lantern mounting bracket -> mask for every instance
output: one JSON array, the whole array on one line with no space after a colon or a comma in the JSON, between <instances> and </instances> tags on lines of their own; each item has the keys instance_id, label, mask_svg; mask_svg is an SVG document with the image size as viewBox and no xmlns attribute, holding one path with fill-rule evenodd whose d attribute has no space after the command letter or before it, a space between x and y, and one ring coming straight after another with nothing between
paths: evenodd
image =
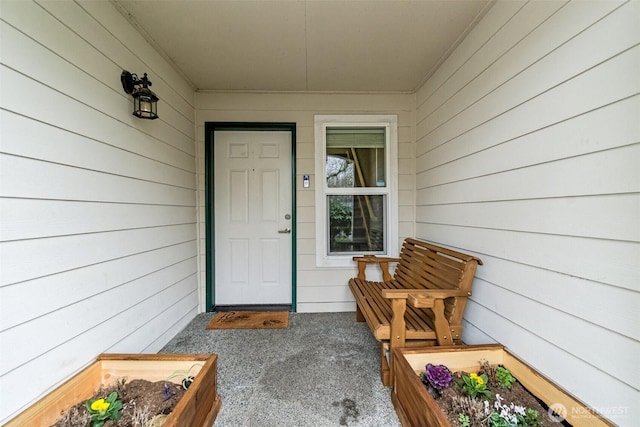
<instances>
[{"instance_id":1,"label":"lantern mounting bracket","mask_svg":"<svg viewBox=\"0 0 640 427\"><path fill-rule=\"evenodd\" d=\"M141 86L146 88L152 85L152 83L148 78L145 72L142 79L139 78L137 74L124 70L121 75L121 80L124 91L128 94L132 94L136 88L136 86Z\"/></svg>"}]
</instances>

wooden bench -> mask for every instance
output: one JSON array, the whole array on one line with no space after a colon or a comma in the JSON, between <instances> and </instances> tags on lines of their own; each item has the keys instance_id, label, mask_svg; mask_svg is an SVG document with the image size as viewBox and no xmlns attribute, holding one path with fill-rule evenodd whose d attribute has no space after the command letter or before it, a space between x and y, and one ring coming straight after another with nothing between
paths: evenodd
<instances>
[{"instance_id":1,"label":"wooden bench","mask_svg":"<svg viewBox=\"0 0 640 427\"><path fill-rule=\"evenodd\" d=\"M391 361L388 356L392 348L401 348L410 345L452 345L461 343L463 313L468 298L471 294L471 288L477 266L483 262L475 257L410 238L404 241L400 257L394 258L371 256L353 257L358 265L358 276L348 282L357 304L356 321L366 321L374 336L381 344L381 376L384 386L390 386L392 379ZM371 263L378 264L382 272L382 282L366 281L366 266ZM393 278L389 272L389 265L398 262Z\"/></svg>"}]
</instances>

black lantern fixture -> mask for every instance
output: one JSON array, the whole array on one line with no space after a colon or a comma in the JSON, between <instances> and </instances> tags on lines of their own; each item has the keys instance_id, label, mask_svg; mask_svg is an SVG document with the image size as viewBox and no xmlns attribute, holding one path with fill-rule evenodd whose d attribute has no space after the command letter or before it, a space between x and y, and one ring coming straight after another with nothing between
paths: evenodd
<instances>
[{"instance_id":1,"label":"black lantern fixture","mask_svg":"<svg viewBox=\"0 0 640 427\"><path fill-rule=\"evenodd\" d=\"M121 79L122 85L125 92L132 95L134 102L134 106L133 115L140 118L153 120L158 118L157 111L157 101L160 99L148 88L153 84L147 77L147 73L140 79L136 74L132 74L126 70L122 72Z\"/></svg>"}]
</instances>

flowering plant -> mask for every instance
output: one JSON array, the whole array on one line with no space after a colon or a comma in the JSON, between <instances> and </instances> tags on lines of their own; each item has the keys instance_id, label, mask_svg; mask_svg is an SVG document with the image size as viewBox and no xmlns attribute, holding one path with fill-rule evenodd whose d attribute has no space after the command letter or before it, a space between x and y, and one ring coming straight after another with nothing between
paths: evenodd
<instances>
[{"instance_id":1,"label":"flowering plant","mask_svg":"<svg viewBox=\"0 0 640 427\"><path fill-rule=\"evenodd\" d=\"M463 381L464 387L469 397L474 398L480 394L487 396L491 396L491 391L487 387L488 379L486 374L479 375L476 373L471 373L462 377Z\"/></svg>"},{"instance_id":2,"label":"flowering plant","mask_svg":"<svg viewBox=\"0 0 640 427\"><path fill-rule=\"evenodd\" d=\"M422 381L428 388L430 393L436 397L440 392L442 390L450 385L453 380L450 370L445 365L433 365L429 363L425 367L425 372L421 373L420 377Z\"/></svg>"},{"instance_id":3,"label":"flowering plant","mask_svg":"<svg viewBox=\"0 0 640 427\"><path fill-rule=\"evenodd\" d=\"M117 393L112 391L106 399L103 398L87 401L86 404L87 409L91 415L92 427L102 427L106 420L110 419L116 421L120 419L121 415L120 411L123 406L122 401L117 400Z\"/></svg>"},{"instance_id":4,"label":"flowering plant","mask_svg":"<svg viewBox=\"0 0 640 427\"><path fill-rule=\"evenodd\" d=\"M540 426L542 423L538 411L512 403L508 404L504 403L504 399L498 394L496 394L496 400L494 403L494 409L489 418L489 423L491 427L507 427L530 426ZM485 401L485 413L489 413L489 405L487 401Z\"/></svg>"}]
</instances>

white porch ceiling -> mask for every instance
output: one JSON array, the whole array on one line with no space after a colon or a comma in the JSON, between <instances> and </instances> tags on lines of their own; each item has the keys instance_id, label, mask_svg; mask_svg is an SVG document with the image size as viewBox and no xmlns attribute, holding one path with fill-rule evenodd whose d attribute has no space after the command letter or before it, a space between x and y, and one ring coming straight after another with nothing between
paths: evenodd
<instances>
[{"instance_id":1,"label":"white porch ceiling","mask_svg":"<svg viewBox=\"0 0 640 427\"><path fill-rule=\"evenodd\" d=\"M203 1L181 0L150 1L130 0L113 0L121 11L190 82L197 90L322 91L414 91L488 9L491 0L357 0L345 1L323 0L213 0Z\"/></svg>"}]
</instances>

